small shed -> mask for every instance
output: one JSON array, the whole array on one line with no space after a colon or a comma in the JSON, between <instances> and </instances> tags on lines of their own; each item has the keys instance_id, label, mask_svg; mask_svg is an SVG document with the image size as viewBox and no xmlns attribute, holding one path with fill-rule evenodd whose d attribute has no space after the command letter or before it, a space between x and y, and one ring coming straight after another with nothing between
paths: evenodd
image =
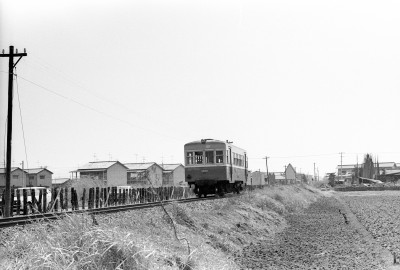
<instances>
[{"instance_id":1,"label":"small shed","mask_svg":"<svg viewBox=\"0 0 400 270\"><path fill-rule=\"evenodd\" d=\"M40 186L44 187L48 187L48 188L52 186L52 175L53 173L46 168L33 168L31 169L25 169L28 175L28 181L26 182L26 186L38 187Z\"/></svg>"},{"instance_id":2,"label":"small shed","mask_svg":"<svg viewBox=\"0 0 400 270\"><path fill-rule=\"evenodd\" d=\"M247 180L247 185L254 185L259 186L268 184L268 179L267 174L266 172L258 171L254 171L250 173Z\"/></svg>"},{"instance_id":3,"label":"small shed","mask_svg":"<svg viewBox=\"0 0 400 270\"><path fill-rule=\"evenodd\" d=\"M86 164L79 168L76 172L79 173L79 178L83 179L87 178L97 180L102 180L106 186L119 186L126 185L127 181L126 176L128 168L123 164L118 161L97 161L95 162L90 162Z\"/></svg>"},{"instance_id":4,"label":"small shed","mask_svg":"<svg viewBox=\"0 0 400 270\"><path fill-rule=\"evenodd\" d=\"M158 187L162 186L163 182L163 168L155 162L151 162L147 163L127 163L123 164L127 167L127 173L124 178L127 180L127 185L138 187Z\"/></svg>"},{"instance_id":5,"label":"small shed","mask_svg":"<svg viewBox=\"0 0 400 270\"><path fill-rule=\"evenodd\" d=\"M163 186L187 186L187 182L185 180L185 169L183 165L181 164L162 164L161 166L163 169Z\"/></svg>"}]
</instances>

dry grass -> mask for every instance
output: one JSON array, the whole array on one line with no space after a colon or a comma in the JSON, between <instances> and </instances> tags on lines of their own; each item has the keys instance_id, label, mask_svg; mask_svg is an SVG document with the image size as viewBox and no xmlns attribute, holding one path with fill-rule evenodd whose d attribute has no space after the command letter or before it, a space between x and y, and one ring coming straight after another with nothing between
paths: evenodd
<instances>
[{"instance_id":1,"label":"dry grass","mask_svg":"<svg viewBox=\"0 0 400 270\"><path fill-rule=\"evenodd\" d=\"M53 222L41 222L23 227L11 228L0 232L0 264L0 269L186 269L241 269L235 262L235 256L240 255L243 246L270 237L275 233L282 230L286 225L285 214L302 209L321 196L314 188L287 186L283 187L272 187L247 193L238 198L225 198L216 202L206 201L188 204L178 204L166 206L172 222L160 208L118 213L94 217L99 225L94 224L91 216L79 214L68 216ZM178 238L186 238L191 246L189 252L185 241L175 240L173 226L175 226Z\"/></svg>"}]
</instances>

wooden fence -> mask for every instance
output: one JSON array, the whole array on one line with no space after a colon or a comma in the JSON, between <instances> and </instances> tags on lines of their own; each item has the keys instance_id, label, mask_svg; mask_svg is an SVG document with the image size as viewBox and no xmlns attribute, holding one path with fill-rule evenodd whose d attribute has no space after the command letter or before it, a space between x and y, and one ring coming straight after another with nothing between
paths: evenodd
<instances>
[{"instance_id":1,"label":"wooden fence","mask_svg":"<svg viewBox=\"0 0 400 270\"><path fill-rule=\"evenodd\" d=\"M190 187L171 187L147 188L132 188L104 187L84 188L80 190L73 188L54 188L49 191L45 189L36 190L34 189L21 189L12 190L11 203L13 206L13 211L11 211L13 215L26 215L34 213L42 213L53 212L102 208L124 205L145 203L188 198L196 197ZM0 216L3 216L4 200L4 189L0 197Z\"/></svg>"}]
</instances>

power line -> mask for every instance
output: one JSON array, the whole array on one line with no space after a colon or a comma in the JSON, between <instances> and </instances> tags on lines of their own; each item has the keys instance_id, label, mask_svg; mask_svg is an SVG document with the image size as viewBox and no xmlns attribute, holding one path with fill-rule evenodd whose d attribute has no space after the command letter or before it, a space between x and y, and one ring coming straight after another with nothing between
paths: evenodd
<instances>
[{"instance_id":1,"label":"power line","mask_svg":"<svg viewBox=\"0 0 400 270\"><path fill-rule=\"evenodd\" d=\"M80 106L102 115L103 115L114 120L124 123L132 127L138 128L143 130L146 131L154 133L164 137L168 137L175 140L180 141L182 140L169 135L164 134L153 130L140 127L129 122L125 120L112 115L105 112L103 112L92 107L82 103L64 95L57 92L41 85L32 81L21 76L18 77L22 79L24 79L23 80L32 84L46 91L59 97L74 103Z\"/></svg>"},{"instance_id":2,"label":"power line","mask_svg":"<svg viewBox=\"0 0 400 270\"><path fill-rule=\"evenodd\" d=\"M27 155L27 150L25 136L23 121L22 116L21 104L19 94L18 77L16 73L16 67L15 69L15 78L18 101L19 108L20 114L20 119L22 128L23 140L24 142L25 156L27 164L27 168L29 168L28 156Z\"/></svg>"}]
</instances>

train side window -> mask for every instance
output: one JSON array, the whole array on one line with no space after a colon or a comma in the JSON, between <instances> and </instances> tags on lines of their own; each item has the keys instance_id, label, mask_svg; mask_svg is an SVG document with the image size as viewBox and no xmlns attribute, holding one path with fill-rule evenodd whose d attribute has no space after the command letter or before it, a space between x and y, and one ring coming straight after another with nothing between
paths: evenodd
<instances>
[{"instance_id":1,"label":"train side window","mask_svg":"<svg viewBox=\"0 0 400 270\"><path fill-rule=\"evenodd\" d=\"M203 152L194 152L195 154L195 164L203 164Z\"/></svg>"},{"instance_id":2,"label":"train side window","mask_svg":"<svg viewBox=\"0 0 400 270\"><path fill-rule=\"evenodd\" d=\"M214 162L214 151L205 151L205 163L208 164L213 164Z\"/></svg>"},{"instance_id":3,"label":"train side window","mask_svg":"<svg viewBox=\"0 0 400 270\"><path fill-rule=\"evenodd\" d=\"M187 152L186 160L186 164L189 165L195 164L194 163L194 153L192 152Z\"/></svg>"},{"instance_id":4,"label":"train side window","mask_svg":"<svg viewBox=\"0 0 400 270\"><path fill-rule=\"evenodd\" d=\"M216 163L223 163L223 151L216 151Z\"/></svg>"}]
</instances>

